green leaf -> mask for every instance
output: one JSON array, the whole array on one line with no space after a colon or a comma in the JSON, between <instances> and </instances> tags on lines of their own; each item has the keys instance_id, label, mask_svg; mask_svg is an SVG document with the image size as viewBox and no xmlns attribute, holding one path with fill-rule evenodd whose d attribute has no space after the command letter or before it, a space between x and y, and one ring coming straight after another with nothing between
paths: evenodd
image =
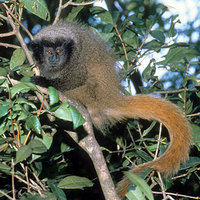
<instances>
[{"instance_id":1,"label":"green leaf","mask_svg":"<svg viewBox=\"0 0 200 200\"><path fill-rule=\"evenodd\" d=\"M0 106L0 118L8 114L10 109L9 105L4 105L6 106Z\"/></svg>"},{"instance_id":2,"label":"green leaf","mask_svg":"<svg viewBox=\"0 0 200 200\"><path fill-rule=\"evenodd\" d=\"M13 98L17 93L22 92L20 93L25 93L31 90L37 91L40 92L34 84L29 82L23 82L19 83L13 86L10 91L11 93L11 98Z\"/></svg>"},{"instance_id":3,"label":"green leaf","mask_svg":"<svg viewBox=\"0 0 200 200\"><path fill-rule=\"evenodd\" d=\"M126 24L127 23L131 21L135 23L133 24L136 24L136 26L143 26L144 24L144 23L143 19L140 18L134 14L132 15L131 15L125 19Z\"/></svg>"},{"instance_id":4,"label":"green leaf","mask_svg":"<svg viewBox=\"0 0 200 200\"><path fill-rule=\"evenodd\" d=\"M162 31L158 30L155 30L150 32L151 36L163 43L165 42L165 37Z\"/></svg>"},{"instance_id":5,"label":"green leaf","mask_svg":"<svg viewBox=\"0 0 200 200\"><path fill-rule=\"evenodd\" d=\"M113 24L113 21L111 13L106 10L105 9L101 7L96 6L91 8L90 7L90 12L97 17L101 18L101 20L107 23L112 24Z\"/></svg>"},{"instance_id":6,"label":"green leaf","mask_svg":"<svg viewBox=\"0 0 200 200\"><path fill-rule=\"evenodd\" d=\"M100 35L103 40L106 41L107 41L114 37L115 33L101 33Z\"/></svg>"},{"instance_id":7,"label":"green leaf","mask_svg":"<svg viewBox=\"0 0 200 200\"><path fill-rule=\"evenodd\" d=\"M73 7L71 11L68 15L67 20L72 21L73 21L84 7L85 6L76 6L78 7Z\"/></svg>"},{"instance_id":8,"label":"green leaf","mask_svg":"<svg viewBox=\"0 0 200 200\"><path fill-rule=\"evenodd\" d=\"M21 98L17 98L15 101L16 104L24 104L28 105L35 110L37 110L37 108L34 104L29 101L28 101L24 98L20 97Z\"/></svg>"},{"instance_id":9,"label":"green leaf","mask_svg":"<svg viewBox=\"0 0 200 200\"><path fill-rule=\"evenodd\" d=\"M111 15L112 13L112 19L114 24L117 24L118 21L120 16L120 12L116 10L112 11Z\"/></svg>"},{"instance_id":10,"label":"green leaf","mask_svg":"<svg viewBox=\"0 0 200 200\"><path fill-rule=\"evenodd\" d=\"M27 77L32 77L34 74L33 70L31 70L31 66L29 65L24 65L20 66L20 74Z\"/></svg>"},{"instance_id":11,"label":"green leaf","mask_svg":"<svg viewBox=\"0 0 200 200\"><path fill-rule=\"evenodd\" d=\"M58 187L64 189L83 189L85 187L91 187L93 186L93 182L88 179L84 177L73 176L69 176L65 178L59 182Z\"/></svg>"},{"instance_id":12,"label":"green leaf","mask_svg":"<svg viewBox=\"0 0 200 200\"><path fill-rule=\"evenodd\" d=\"M19 66L23 64L26 58L26 56L22 48L19 48L15 50L12 55L10 63L10 68L13 69L15 67Z\"/></svg>"},{"instance_id":13,"label":"green leaf","mask_svg":"<svg viewBox=\"0 0 200 200\"><path fill-rule=\"evenodd\" d=\"M188 82L192 81L195 85L198 85L198 80L197 82L198 77L195 75L189 75L185 77L183 83L182 82L183 87L187 87L185 86L189 83Z\"/></svg>"},{"instance_id":14,"label":"green leaf","mask_svg":"<svg viewBox=\"0 0 200 200\"><path fill-rule=\"evenodd\" d=\"M196 146L200 152L200 133L199 135L200 131L200 126L193 124L191 124L192 132L193 141Z\"/></svg>"},{"instance_id":15,"label":"green leaf","mask_svg":"<svg viewBox=\"0 0 200 200\"><path fill-rule=\"evenodd\" d=\"M133 31L129 30L126 30L122 36L123 38L124 43L125 43L133 47L133 48L137 48L138 46L138 37L136 37L136 35Z\"/></svg>"},{"instance_id":16,"label":"green leaf","mask_svg":"<svg viewBox=\"0 0 200 200\"><path fill-rule=\"evenodd\" d=\"M41 154L45 152L47 152L47 148L46 147L41 141L34 139L35 140L31 140L28 145L32 150L33 153L37 154Z\"/></svg>"},{"instance_id":17,"label":"green leaf","mask_svg":"<svg viewBox=\"0 0 200 200\"><path fill-rule=\"evenodd\" d=\"M0 85L2 85L6 80L6 78L0 78Z\"/></svg>"},{"instance_id":18,"label":"green leaf","mask_svg":"<svg viewBox=\"0 0 200 200\"><path fill-rule=\"evenodd\" d=\"M174 37L176 35L175 24L177 23L181 23L180 20L178 20L175 22L174 23L175 19L179 16L177 15L171 17L171 22L170 27L168 32L168 36L170 37Z\"/></svg>"},{"instance_id":19,"label":"green leaf","mask_svg":"<svg viewBox=\"0 0 200 200\"><path fill-rule=\"evenodd\" d=\"M63 190L57 187L56 186L53 182L54 181L50 181L48 180L47 182L49 186L51 189L51 190L53 193L57 198L57 200L67 200L66 196Z\"/></svg>"},{"instance_id":20,"label":"green leaf","mask_svg":"<svg viewBox=\"0 0 200 200\"><path fill-rule=\"evenodd\" d=\"M129 172L125 172L125 174L135 185L139 187L139 188L143 193L149 200L154 200L154 198L151 190L147 183L140 177L134 174Z\"/></svg>"},{"instance_id":21,"label":"green leaf","mask_svg":"<svg viewBox=\"0 0 200 200\"><path fill-rule=\"evenodd\" d=\"M0 67L0 76L2 76L6 77L7 73L8 73L6 69Z\"/></svg>"},{"instance_id":22,"label":"green leaf","mask_svg":"<svg viewBox=\"0 0 200 200\"><path fill-rule=\"evenodd\" d=\"M9 131L9 124L4 121L4 123L3 121L0 125L0 135L4 134L8 129Z\"/></svg>"},{"instance_id":23,"label":"green leaf","mask_svg":"<svg viewBox=\"0 0 200 200\"><path fill-rule=\"evenodd\" d=\"M159 50L163 44L157 41L157 40L153 40L147 43L145 43L143 47L150 50Z\"/></svg>"},{"instance_id":24,"label":"green leaf","mask_svg":"<svg viewBox=\"0 0 200 200\"><path fill-rule=\"evenodd\" d=\"M187 162L181 165L181 169L179 170L184 170L194 166L197 165L199 165L200 163L200 158L198 157L190 157L189 160L185 161Z\"/></svg>"},{"instance_id":25,"label":"green leaf","mask_svg":"<svg viewBox=\"0 0 200 200\"><path fill-rule=\"evenodd\" d=\"M82 125L85 121L81 115L77 110L78 109L76 109L65 101L64 101L54 113L56 117L57 117L64 120L73 122L73 128L75 129Z\"/></svg>"},{"instance_id":26,"label":"green leaf","mask_svg":"<svg viewBox=\"0 0 200 200\"><path fill-rule=\"evenodd\" d=\"M39 134L43 133L42 132L41 124L39 118L35 115L30 116L28 119L27 117L26 124L26 125L28 129L32 129L34 131Z\"/></svg>"},{"instance_id":27,"label":"green leaf","mask_svg":"<svg viewBox=\"0 0 200 200\"><path fill-rule=\"evenodd\" d=\"M75 129L84 124L85 121L81 115L78 111L77 109L76 109L72 106L70 106L71 116L72 114L73 128Z\"/></svg>"},{"instance_id":28,"label":"green leaf","mask_svg":"<svg viewBox=\"0 0 200 200\"><path fill-rule=\"evenodd\" d=\"M156 121L153 121L149 127L145 130L143 132L143 137L144 137L152 130L156 123Z\"/></svg>"},{"instance_id":29,"label":"green leaf","mask_svg":"<svg viewBox=\"0 0 200 200\"><path fill-rule=\"evenodd\" d=\"M66 143L62 142L60 148L62 153L67 152L69 152L71 149Z\"/></svg>"},{"instance_id":30,"label":"green leaf","mask_svg":"<svg viewBox=\"0 0 200 200\"><path fill-rule=\"evenodd\" d=\"M189 60L198 54L196 50L187 48L185 47L175 47L177 48L173 48L169 49L168 53L165 56L165 60L157 63L157 64L168 65L169 63L173 63L176 62L180 63L181 59L182 61L184 57L185 58Z\"/></svg>"},{"instance_id":31,"label":"green leaf","mask_svg":"<svg viewBox=\"0 0 200 200\"><path fill-rule=\"evenodd\" d=\"M151 59L149 62L148 66L146 67L142 73L142 76L146 82L147 81L150 79L152 78L150 77L153 77L155 73L155 68L152 63L154 62L154 59Z\"/></svg>"},{"instance_id":32,"label":"green leaf","mask_svg":"<svg viewBox=\"0 0 200 200\"><path fill-rule=\"evenodd\" d=\"M106 12L99 14L98 13L98 17L100 17L102 21L103 21L109 24L113 24L113 20L110 12L106 11Z\"/></svg>"},{"instance_id":33,"label":"green leaf","mask_svg":"<svg viewBox=\"0 0 200 200\"><path fill-rule=\"evenodd\" d=\"M72 116L71 112L69 108L69 105L65 100L54 113L56 117L57 117L64 120L68 121L72 121Z\"/></svg>"},{"instance_id":34,"label":"green leaf","mask_svg":"<svg viewBox=\"0 0 200 200\"><path fill-rule=\"evenodd\" d=\"M48 135L43 133L42 143L43 141L43 143L46 147L48 150L51 146L53 141L53 136L52 135Z\"/></svg>"},{"instance_id":35,"label":"green leaf","mask_svg":"<svg viewBox=\"0 0 200 200\"><path fill-rule=\"evenodd\" d=\"M0 164L0 171L10 171L11 169L11 167L5 164L1 163Z\"/></svg>"},{"instance_id":36,"label":"green leaf","mask_svg":"<svg viewBox=\"0 0 200 200\"><path fill-rule=\"evenodd\" d=\"M41 18L47 21L51 20L50 19L50 13L47 7L46 1L44 0L19 0L19 2L24 2L24 7L32 13Z\"/></svg>"},{"instance_id":37,"label":"green leaf","mask_svg":"<svg viewBox=\"0 0 200 200\"><path fill-rule=\"evenodd\" d=\"M141 188L137 187L133 190L130 190L126 195L126 196L128 199L129 200L146 200L145 196L144 195L140 189Z\"/></svg>"},{"instance_id":38,"label":"green leaf","mask_svg":"<svg viewBox=\"0 0 200 200\"><path fill-rule=\"evenodd\" d=\"M21 146L18 150L16 154L16 158L15 163L16 164L24 160L29 157L32 153L32 149L28 146L27 145L25 146Z\"/></svg>"},{"instance_id":39,"label":"green leaf","mask_svg":"<svg viewBox=\"0 0 200 200\"><path fill-rule=\"evenodd\" d=\"M50 103L49 101L50 106L51 106L59 102L59 96L57 90L53 87L49 87L48 90L49 97Z\"/></svg>"}]
</instances>

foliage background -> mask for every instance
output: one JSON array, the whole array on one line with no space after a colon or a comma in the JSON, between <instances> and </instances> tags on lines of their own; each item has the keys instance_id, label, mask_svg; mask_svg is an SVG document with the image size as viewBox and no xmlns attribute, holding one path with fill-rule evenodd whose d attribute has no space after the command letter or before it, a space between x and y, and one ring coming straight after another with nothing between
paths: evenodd
<instances>
[{"instance_id":1,"label":"foliage background","mask_svg":"<svg viewBox=\"0 0 200 200\"><path fill-rule=\"evenodd\" d=\"M59 2L49 0L37 2L32 0L26 1L2 1L0 17L1 21L0 34L0 77L0 160L0 180L1 184L0 191L0 199L75 199L79 200L88 199L104 199L92 164L86 153L77 146L63 130L68 128L67 123L58 118L73 120L72 110L64 110L69 116L62 116L63 107L55 105L58 101L57 93L53 89L49 89L50 110L42 109L41 103L34 96L35 86L29 83L29 79L34 73L31 66L31 60L27 59L23 49L19 48L22 44L16 32L20 33L27 46L35 32L43 27L54 22L55 16L59 14L58 6ZM153 0L134 1L130 0L107 1L108 11L92 4L85 5L85 1L63 1L63 5L68 5L62 11L60 17L79 21L93 27L108 44L110 50L114 52L119 62L116 68L119 72L122 83L125 87L125 93L132 94L134 86L136 93L153 94L168 99L179 106L190 121L194 140L189 159L186 164L182 166L178 174L167 179L162 179L155 173L145 173L143 176L153 192L155 199L200 199L200 178L199 174L200 154L199 117L200 113L199 72L199 59L200 45L198 40L194 45L191 39L192 33L200 29L194 29L192 22L183 33L190 39L188 43L176 42L180 32L176 28L176 24L180 23L178 16L169 16L169 18L163 18L163 14L169 9L165 6ZM157 123L140 120L138 121L130 121L126 124L120 124L112 129L104 136L98 133L97 138L102 148L109 169L115 183L121 179L122 171L126 171L132 164L138 164L153 159L157 154L157 147L159 143L160 148L159 155L166 149L168 142L168 137L164 128L161 140L158 142L160 125ZM144 194L138 186L129 194L128 199L146 199ZM167 69L168 73L161 79L155 74L158 68ZM8 16L11 16L16 26L19 22L19 28L13 32ZM143 72L139 73L143 60L148 60L148 64ZM53 114L57 117L52 123L47 117L48 113ZM10 78L22 81L21 84L13 85ZM10 15L2 3L6 3L12 15ZM30 31L31 35L27 34L21 23ZM64 179L64 188L60 185ZM5 48L9 46L15 48Z\"/></svg>"}]
</instances>

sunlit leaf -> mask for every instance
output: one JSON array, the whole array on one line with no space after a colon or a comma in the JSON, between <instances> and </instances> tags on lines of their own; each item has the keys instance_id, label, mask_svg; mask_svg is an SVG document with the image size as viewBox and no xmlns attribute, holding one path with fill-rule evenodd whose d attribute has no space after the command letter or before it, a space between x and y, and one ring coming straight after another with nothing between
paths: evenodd
<instances>
[{"instance_id":1,"label":"sunlit leaf","mask_svg":"<svg viewBox=\"0 0 200 200\"><path fill-rule=\"evenodd\" d=\"M59 102L59 96L57 90L53 87L49 87L48 90L49 98L50 102L49 100L50 107L51 106Z\"/></svg>"},{"instance_id":2,"label":"sunlit leaf","mask_svg":"<svg viewBox=\"0 0 200 200\"><path fill-rule=\"evenodd\" d=\"M17 66L19 66L23 64L26 58L26 56L23 49L21 48L19 48L15 50L12 55L10 62L10 68L12 69Z\"/></svg>"},{"instance_id":3,"label":"sunlit leaf","mask_svg":"<svg viewBox=\"0 0 200 200\"><path fill-rule=\"evenodd\" d=\"M50 19L50 13L47 7L46 1L44 0L19 0L19 2L24 2L24 7L32 13L41 18L47 21L51 20Z\"/></svg>"},{"instance_id":4,"label":"sunlit leaf","mask_svg":"<svg viewBox=\"0 0 200 200\"><path fill-rule=\"evenodd\" d=\"M165 37L162 31L158 30L155 30L150 32L151 36L163 43L165 42Z\"/></svg>"},{"instance_id":5,"label":"sunlit leaf","mask_svg":"<svg viewBox=\"0 0 200 200\"><path fill-rule=\"evenodd\" d=\"M72 121L72 116L71 112L69 108L69 105L65 100L54 113L56 117L57 117L64 120L68 121Z\"/></svg>"},{"instance_id":6,"label":"sunlit leaf","mask_svg":"<svg viewBox=\"0 0 200 200\"><path fill-rule=\"evenodd\" d=\"M84 177L73 176L69 176L65 178L59 182L58 187L64 189L83 189L85 187L91 187L93 186L93 182L88 179Z\"/></svg>"}]
</instances>

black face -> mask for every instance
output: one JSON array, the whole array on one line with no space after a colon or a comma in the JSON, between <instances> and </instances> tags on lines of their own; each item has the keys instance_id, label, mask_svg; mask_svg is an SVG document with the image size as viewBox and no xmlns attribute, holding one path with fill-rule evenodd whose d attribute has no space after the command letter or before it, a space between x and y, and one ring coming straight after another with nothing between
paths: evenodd
<instances>
[{"instance_id":1,"label":"black face","mask_svg":"<svg viewBox=\"0 0 200 200\"><path fill-rule=\"evenodd\" d=\"M39 64L43 65L43 67L50 67L55 69L59 69L65 66L67 62L69 62L70 57L72 53L74 45L74 41L70 39L64 39L60 38L61 39L57 39L55 42L51 42L46 40L36 40L31 43L31 48L33 52L33 55L35 59L38 63Z\"/></svg>"}]
</instances>

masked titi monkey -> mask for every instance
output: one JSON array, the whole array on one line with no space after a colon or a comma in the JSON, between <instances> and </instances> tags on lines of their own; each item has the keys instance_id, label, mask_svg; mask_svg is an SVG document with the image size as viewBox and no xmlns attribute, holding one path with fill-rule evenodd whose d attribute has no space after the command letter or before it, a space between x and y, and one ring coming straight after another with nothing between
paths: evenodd
<instances>
[{"instance_id":1,"label":"masked titi monkey","mask_svg":"<svg viewBox=\"0 0 200 200\"><path fill-rule=\"evenodd\" d=\"M180 163L185 162L188 157L191 140L189 124L186 118L181 112L177 106L163 99L149 96L150 95L122 96L120 89L121 88L115 68L116 61L113 55L107 51L106 46L102 40L87 27L74 22L70 23L59 22L58 24L49 26L43 29L35 36L34 40L31 44L34 59L40 70L40 76L36 76L32 78L33 82L43 87L53 86L66 95L79 102L85 106L90 114L93 123L96 128L102 131L107 127L114 125L116 122L128 119L137 119L156 120L164 124L168 131L170 136L170 145L164 154L155 160L140 165L129 171L137 174L147 168L151 168L160 172L166 176L175 173L180 168ZM124 178L117 186L118 193L120 197L124 197L130 182L128 178Z\"/></svg>"}]
</instances>

